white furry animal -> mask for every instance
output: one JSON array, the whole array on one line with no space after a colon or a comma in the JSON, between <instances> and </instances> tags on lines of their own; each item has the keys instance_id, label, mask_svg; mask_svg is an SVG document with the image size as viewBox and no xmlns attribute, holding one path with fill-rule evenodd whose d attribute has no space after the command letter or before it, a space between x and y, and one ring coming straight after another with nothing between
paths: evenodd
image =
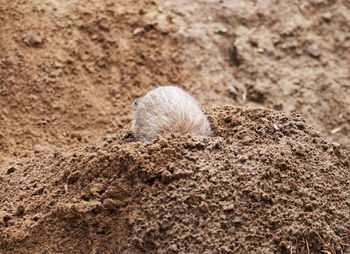
<instances>
[{"instance_id":1,"label":"white furry animal","mask_svg":"<svg viewBox=\"0 0 350 254\"><path fill-rule=\"evenodd\" d=\"M146 95L140 98L135 101L135 115L133 123L133 130L135 138L146 142L152 141L156 136L169 133L190 134L197 136L212 136L212 133L209 121L196 100L181 88L174 86L162 86L148 92Z\"/></svg>"}]
</instances>

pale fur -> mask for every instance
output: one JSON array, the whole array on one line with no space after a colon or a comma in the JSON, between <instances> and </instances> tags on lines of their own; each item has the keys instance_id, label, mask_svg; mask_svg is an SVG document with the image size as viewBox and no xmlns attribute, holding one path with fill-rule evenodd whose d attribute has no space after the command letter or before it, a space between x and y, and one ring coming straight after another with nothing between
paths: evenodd
<instances>
[{"instance_id":1,"label":"pale fur","mask_svg":"<svg viewBox=\"0 0 350 254\"><path fill-rule=\"evenodd\" d=\"M212 133L209 121L196 100L181 88L174 86L162 86L150 91L144 96L135 101L135 115L133 123L133 130L135 138L146 142L150 142L158 135L173 133L178 133L183 135L187 134L191 134L195 136L212 136Z\"/></svg>"}]
</instances>

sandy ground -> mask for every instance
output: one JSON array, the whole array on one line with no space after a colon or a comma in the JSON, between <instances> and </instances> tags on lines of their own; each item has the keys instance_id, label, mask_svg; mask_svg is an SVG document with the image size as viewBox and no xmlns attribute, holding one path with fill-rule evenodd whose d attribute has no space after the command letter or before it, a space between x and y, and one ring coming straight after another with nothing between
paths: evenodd
<instances>
[{"instance_id":1,"label":"sandy ground","mask_svg":"<svg viewBox=\"0 0 350 254\"><path fill-rule=\"evenodd\" d=\"M0 1L0 217L0 246L4 253L104 253L153 253L203 252L240 253L252 252L303 253L313 252L350 253L350 184L349 180L350 118L350 4L346 1L164 1L89 1L77 0L55 1ZM213 138L201 138L176 136L161 138L150 144L135 142L130 131L130 123L133 117L133 101L150 89L165 84L175 84L189 91L205 108L215 133Z\"/></svg>"}]
</instances>

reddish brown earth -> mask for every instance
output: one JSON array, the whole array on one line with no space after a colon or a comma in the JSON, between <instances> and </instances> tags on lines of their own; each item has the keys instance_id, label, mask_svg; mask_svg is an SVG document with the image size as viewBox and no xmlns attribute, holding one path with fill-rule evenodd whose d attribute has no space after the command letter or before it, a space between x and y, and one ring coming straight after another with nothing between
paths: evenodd
<instances>
[{"instance_id":1,"label":"reddish brown earth","mask_svg":"<svg viewBox=\"0 0 350 254\"><path fill-rule=\"evenodd\" d=\"M0 253L172 253L248 253L350 253L350 180L349 176L350 122L350 6L347 1L175 1L88 1L76 0L54 1L0 1ZM173 136L160 138L149 144L134 141L129 127L133 116L133 101L150 89L163 84L176 84L186 89L205 106L216 137L204 138ZM214 106L224 104L245 105L250 107ZM257 109L256 105L276 110Z\"/></svg>"},{"instance_id":2,"label":"reddish brown earth","mask_svg":"<svg viewBox=\"0 0 350 254\"><path fill-rule=\"evenodd\" d=\"M349 153L328 142L317 132L305 124L300 115L275 112L261 109L234 107L211 107L207 112L216 135L212 138L200 138L177 136L161 137L151 143L136 142L129 132L123 132L97 145L91 145L68 152L42 155L24 163L15 163L8 166L1 176L1 232L0 245L4 253L153 253L245 253L254 251L266 253L289 253L295 251L306 253L308 249L315 253L348 253L350 240L349 209L350 204Z\"/></svg>"}]
</instances>

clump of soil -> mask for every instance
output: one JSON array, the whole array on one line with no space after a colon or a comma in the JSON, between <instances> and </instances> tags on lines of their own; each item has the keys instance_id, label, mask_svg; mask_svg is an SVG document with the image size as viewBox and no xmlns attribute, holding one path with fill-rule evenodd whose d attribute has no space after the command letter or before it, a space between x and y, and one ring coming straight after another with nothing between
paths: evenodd
<instances>
[{"instance_id":1,"label":"clump of soil","mask_svg":"<svg viewBox=\"0 0 350 254\"><path fill-rule=\"evenodd\" d=\"M54 252L77 253L165 253L191 252L196 253L245 253L255 251L266 253L314 252L349 253L350 213L350 203L349 154L338 146L325 140L296 113L280 113L264 109L227 106L219 106L206 109L216 137L202 138L174 135L158 138L151 143L136 142L127 128L115 136L99 144L86 146L67 153L47 153L22 163L14 163L1 171L0 180L0 246L3 253Z\"/></svg>"}]
</instances>

